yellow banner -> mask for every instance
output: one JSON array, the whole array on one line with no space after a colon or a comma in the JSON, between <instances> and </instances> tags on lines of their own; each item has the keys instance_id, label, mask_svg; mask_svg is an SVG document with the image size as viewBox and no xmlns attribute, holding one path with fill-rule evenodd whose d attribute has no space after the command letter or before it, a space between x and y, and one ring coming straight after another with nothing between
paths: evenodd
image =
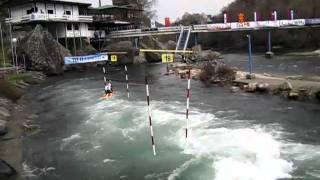
<instances>
[{"instance_id":1,"label":"yellow banner","mask_svg":"<svg viewBox=\"0 0 320 180\"><path fill-rule=\"evenodd\" d=\"M162 54L162 63L173 63L174 59L174 54Z\"/></svg>"}]
</instances>

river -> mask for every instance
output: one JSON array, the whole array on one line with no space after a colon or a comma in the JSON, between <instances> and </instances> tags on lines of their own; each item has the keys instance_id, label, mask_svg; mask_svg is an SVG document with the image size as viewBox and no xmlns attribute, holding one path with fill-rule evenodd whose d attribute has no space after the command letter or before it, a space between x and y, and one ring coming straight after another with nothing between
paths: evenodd
<instances>
[{"instance_id":1,"label":"river","mask_svg":"<svg viewBox=\"0 0 320 180\"><path fill-rule=\"evenodd\" d=\"M190 105L190 121L191 133L188 139L184 138L186 98L186 80L181 80L174 76L163 76L166 66L159 64L128 66L129 73L131 98L127 100L124 81L124 75L121 67L115 67L110 69L111 77L115 90L115 95L109 100L101 100L103 89L102 73L99 69L67 74L63 77L52 78L39 86L33 87L24 98L27 102L27 110L35 114L35 121L42 127L40 132L23 138L23 155L24 175L26 180L107 180L112 179L135 180L263 180L290 179L320 179L320 105L315 103L288 101L276 96L262 95L241 93L231 94L227 88L213 87L208 87L197 81L191 81L192 87ZM153 157L145 96L144 75L149 74L150 84L150 92L152 116L157 156ZM226 61L231 62L245 68L245 55L225 55ZM277 69L282 72L278 67L279 62L273 60L268 62L275 68L269 67L273 72ZM301 72L311 72L302 68ZM282 57L287 60L293 57ZM262 69L261 64L257 69Z\"/></svg>"}]
</instances>

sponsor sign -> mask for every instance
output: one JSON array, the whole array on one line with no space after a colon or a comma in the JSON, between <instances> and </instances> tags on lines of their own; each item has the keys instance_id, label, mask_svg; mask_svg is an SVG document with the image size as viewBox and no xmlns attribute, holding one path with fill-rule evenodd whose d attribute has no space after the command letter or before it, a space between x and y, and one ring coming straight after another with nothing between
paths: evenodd
<instances>
[{"instance_id":1,"label":"sponsor sign","mask_svg":"<svg viewBox=\"0 0 320 180\"><path fill-rule=\"evenodd\" d=\"M117 55L111 55L111 62L117 62L118 58Z\"/></svg>"},{"instance_id":2,"label":"sponsor sign","mask_svg":"<svg viewBox=\"0 0 320 180\"><path fill-rule=\"evenodd\" d=\"M79 56L65 57L64 60L65 64L69 65L74 64L79 64L95 62L108 61L108 57L107 55L97 54L95 55Z\"/></svg>"},{"instance_id":3,"label":"sponsor sign","mask_svg":"<svg viewBox=\"0 0 320 180\"><path fill-rule=\"evenodd\" d=\"M304 19L297 19L293 20L281 20L279 21L279 25L280 27L287 26L302 26L306 25L306 20Z\"/></svg>"},{"instance_id":4,"label":"sponsor sign","mask_svg":"<svg viewBox=\"0 0 320 180\"><path fill-rule=\"evenodd\" d=\"M222 30L231 29L231 25L228 23L226 24L220 23L216 24L208 24L207 27L208 29L214 31L218 30Z\"/></svg>"},{"instance_id":5,"label":"sponsor sign","mask_svg":"<svg viewBox=\"0 0 320 180\"><path fill-rule=\"evenodd\" d=\"M173 63L174 59L174 55L172 54L162 54L162 63Z\"/></svg>"}]
</instances>

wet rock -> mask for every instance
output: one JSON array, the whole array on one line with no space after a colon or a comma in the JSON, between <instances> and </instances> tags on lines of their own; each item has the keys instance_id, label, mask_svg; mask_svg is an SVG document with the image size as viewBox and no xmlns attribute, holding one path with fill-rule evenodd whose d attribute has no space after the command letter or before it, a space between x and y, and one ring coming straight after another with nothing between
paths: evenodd
<instances>
[{"instance_id":1,"label":"wet rock","mask_svg":"<svg viewBox=\"0 0 320 180\"><path fill-rule=\"evenodd\" d=\"M273 52L269 51L265 53L265 57L271 59L269 58L273 58L274 54Z\"/></svg>"},{"instance_id":2,"label":"wet rock","mask_svg":"<svg viewBox=\"0 0 320 180\"><path fill-rule=\"evenodd\" d=\"M27 63L30 70L41 71L48 75L54 75L63 73L64 56L71 56L70 52L59 43L53 37L49 32L45 31L41 25L37 25L33 31L22 40L19 44L21 44L18 50L21 58L24 52L26 58Z\"/></svg>"},{"instance_id":3,"label":"wet rock","mask_svg":"<svg viewBox=\"0 0 320 180\"><path fill-rule=\"evenodd\" d=\"M258 83L256 86L256 91L259 92L264 93L269 92L270 88L269 84L267 83Z\"/></svg>"},{"instance_id":4,"label":"wet rock","mask_svg":"<svg viewBox=\"0 0 320 180\"><path fill-rule=\"evenodd\" d=\"M257 87L257 83L249 83L249 84L244 86L244 91L249 93L253 93L256 92Z\"/></svg>"},{"instance_id":5,"label":"wet rock","mask_svg":"<svg viewBox=\"0 0 320 180\"><path fill-rule=\"evenodd\" d=\"M230 89L230 90L232 93L236 93L240 92L240 88L236 86L232 86Z\"/></svg>"},{"instance_id":6,"label":"wet rock","mask_svg":"<svg viewBox=\"0 0 320 180\"><path fill-rule=\"evenodd\" d=\"M299 93L297 92L292 92L292 91L288 93L288 99L293 100L298 100L299 98Z\"/></svg>"},{"instance_id":7,"label":"wet rock","mask_svg":"<svg viewBox=\"0 0 320 180\"><path fill-rule=\"evenodd\" d=\"M246 79L255 79L256 78L255 74L246 74Z\"/></svg>"},{"instance_id":8,"label":"wet rock","mask_svg":"<svg viewBox=\"0 0 320 180\"><path fill-rule=\"evenodd\" d=\"M286 81L281 85L280 85L279 89L282 91L291 91L293 88L292 84L288 81Z\"/></svg>"},{"instance_id":9,"label":"wet rock","mask_svg":"<svg viewBox=\"0 0 320 180\"><path fill-rule=\"evenodd\" d=\"M5 161L0 159L0 178L8 178L15 175L16 174L16 170L12 167Z\"/></svg>"},{"instance_id":10,"label":"wet rock","mask_svg":"<svg viewBox=\"0 0 320 180\"><path fill-rule=\"evenodd\" d=\"M0 120L0 136L4 135L8 133L7 122L2 120Z\"/></svg>"}]
</instances>

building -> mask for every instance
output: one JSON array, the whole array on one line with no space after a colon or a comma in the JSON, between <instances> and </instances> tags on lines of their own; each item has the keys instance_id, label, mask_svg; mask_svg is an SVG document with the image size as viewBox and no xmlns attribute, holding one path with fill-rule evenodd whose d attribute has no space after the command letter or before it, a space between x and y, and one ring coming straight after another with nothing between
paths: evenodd
<instances>
[{"instance_id":1,"label":"building","mask_svg":"<svg viewBox=\"0 0 320 180\"><path fill-rule=\"evenodd\" d=\"M86 3L78 2L78 0L11 0L6 3L7 8L8 6L9 17L5 19L7 23L15 27L22 27L27 25L34 26L40 24L45 28L62 44L68 48L68 45L73 42L69 39L81 38L96 39L104 39L109 31L121 29L135 28L139 27L143 12L142 8L138 5L128 4L127 2L119 0L113 0L114 5L109 5L101 6L96 8L90 7L92 3Z\"/></svg>"},{"instance_id":2,"label":"building","mask_svg":"<svg viewBox=\"0 0 320 180\"><path fill-rule=\"evenodd\" d=\"M9 18L7 18L5 22L13 26L22 26L26 25L35 26L36 24L40 24L50 32L55 38L59 39L62 44L66 43L68 38L85 38L93 36L93 32L90 32L88 28L89 24L93 22L92 16L88 15L88 7L92 5L89 3L81 3L75 0L21 0L17 1L9 1L6 5L8 6Z\"/></svg>"},{"instance_id":3,"label":"building","mask_svg":"<svg viewBox=\"0 0 320 180\"><path fill-rule=\"evenodd\" d=\"M126 4L125 2L117 1L113 1L113 5L106 5L94 8L92 7L89 8L89 14L93 16L93 23L91 30L93 30L92 28L94 28L108 32L109 31L122 29L126 29L139 28L141 24L141 20L143 15L143 10L142 6L135 4Z\"/></svg>"}]
</instances>

